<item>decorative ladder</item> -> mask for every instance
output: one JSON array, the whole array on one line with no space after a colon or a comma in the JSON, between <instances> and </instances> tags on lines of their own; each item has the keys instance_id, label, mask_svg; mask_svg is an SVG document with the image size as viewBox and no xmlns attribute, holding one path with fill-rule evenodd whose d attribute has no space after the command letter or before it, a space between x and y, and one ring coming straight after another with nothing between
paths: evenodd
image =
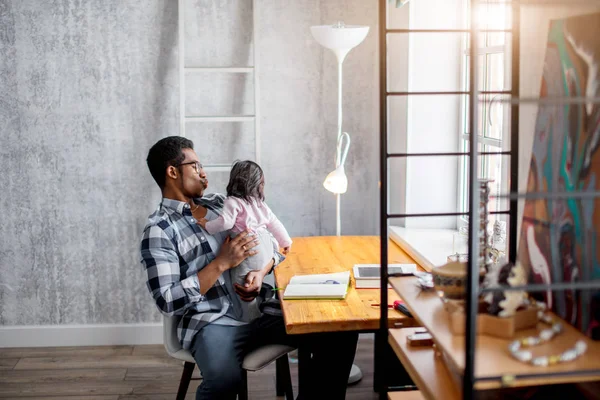
<instances>
[{"instance_id":1,"label":"decorative ladder","mask_svg":"<svg viewBox=\"0 0 600 400\"><path fill-rule=\"evenodd\" d=\"M260 121L258 67L256 53L257 35L257 20L258 16L257 9L257 1L253 1L252 7L253 19L253 52L252 56L253 60L253 67L219 67L185 66L185 4L186 0L178 0L178 35L179 57L180 107L180 136L186 136L186 123L190 121L199 122L237 122L254 121L255 149L255 161L260 164L261 159L260 142ZM253 73L254 93L254 115L228 115L224 116L208 115L186 115L185 107L186 81L186 72L204 72L231 73ZM208 171L221 172L228 172L231 168L231 164L204 164L204 169Z\"/></svg>"}]
</instances>

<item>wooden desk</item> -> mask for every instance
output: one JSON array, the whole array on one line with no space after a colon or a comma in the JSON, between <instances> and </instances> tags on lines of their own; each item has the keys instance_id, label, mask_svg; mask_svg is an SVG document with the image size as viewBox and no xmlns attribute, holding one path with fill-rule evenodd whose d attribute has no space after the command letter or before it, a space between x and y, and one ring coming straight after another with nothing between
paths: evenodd
<instances>
[{"instance_id":1,"label":"wooden desk","mask_svg":"<svg viewBox=\"0 0 600 400\"><path fill-rule=\"evenodd\" d=\"M280 300L288 334L300 334L318 332L345 331L365 331L379 329L380 309L371 305L380 303L380 289L355 289L353 278L345 300ZM375 236L328 236L326 237L306 237L294 238L292 250L285 261L274 269L277 287L284 288L294 275L338 272L352 270L353 264L380 263L380 238ZM391 241L389 251L389 263L414 263L413 259ZM415 321L396 310L389 310L389 327L395 327L400 322L405 326L414 326ZM394 289L388 289L389 305L399 298Z\"/></svg>"}]
</instances>

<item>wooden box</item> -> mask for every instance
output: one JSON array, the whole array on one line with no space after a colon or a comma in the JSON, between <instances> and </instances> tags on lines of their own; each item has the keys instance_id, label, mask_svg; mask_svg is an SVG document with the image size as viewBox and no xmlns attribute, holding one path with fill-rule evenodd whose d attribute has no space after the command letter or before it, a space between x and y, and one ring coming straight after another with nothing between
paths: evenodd
<instances>
[{"instance_id":1,"label":"wooden box","mask_svg":"<svg viewBox=\"0 0 600 400\"><path fill-rule=\"evenodd\" d=\"M513 338L516 332L519 330L535 327L538 321L537 308L527 308L516 312L514 316L510 317L499 317L485 313L483 304L480 304L480 308L477 317L477 334L493 336L508 339ZM465 331L465 314L460 311L449 312L450 329L453 334L458 335L463 335Z\"/></svg>"}]
</instances>

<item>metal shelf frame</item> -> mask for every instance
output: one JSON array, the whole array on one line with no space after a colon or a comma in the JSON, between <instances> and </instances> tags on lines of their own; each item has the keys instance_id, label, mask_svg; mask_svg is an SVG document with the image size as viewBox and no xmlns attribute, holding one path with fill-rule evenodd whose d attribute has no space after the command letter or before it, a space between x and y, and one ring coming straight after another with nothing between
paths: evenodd
<instances>
[{"instance_id":1,"label":"metal shelf frame","mask_svg":"<svg viewBox=\"0 0 600 400\"><path fill-rule=\"evenodd\" d=\"M517 252L517 208L519 199L584 198L600 198L600 192L574 193L551 192L545 193L519 193L518 182L519 116L519 104L578 104L591 103L600 104L600 98L569 97L527 98L520 97L520 6L600 5L600 0L471 0L470 17L470 29L448 29L444 30L422 29L387 29L387 9L388 0L379 0L379 73L380 95L380 195L381 281L388 282L388 249L389 245L388 220L392 218L427 217L461 215L469 215L469 256L466 293L465 366L462 384L463 399L473 399L475 395L474 385L476 381L495 380L503 377L479 378L474 377L477 299L480 293L507 290L525 290L531 292L573 290L600 290L600 280L574 283L555 282L547 285L531 284L519 287L479 288L477 269L478 240L479 218L479 194L477 172L480 156L502 155L510 157L510 193L496 197L509 199L509 210L495 213L509 215L509 260L515 263ZM387 67L388 43L387 38L389 34L452 33L469 33L470 70L468 91L440 92L387 92ZM388 153L388 96L415 96L420 95L469 95L469 152L441 153ZM394 214L388 213L388 161L392 158L419 157L468 156L469 180L469 209L467 213ZM511 91L487 92L478 90L478 71L477 64L478 34L486 31L478 29L475 9L478 4L505 4L512 8L512 29L486 30L490 32L505 32L511 35ZM511 105L510 136L510 151L493 153L478 151L479 138L477 134L478 122L479 96L483 94L504 94L509 98L498 100ZM376 334L375 371L381 371L385 357L388 329L388 292L381 289L380 329ZM387 399L388 382L380 382L378 386L380 399ZM538 374L528 374L528 378L566 374L542 372ZM599 371L569 371L568 375L588 375Z\"/></svg>"}]
</instances>

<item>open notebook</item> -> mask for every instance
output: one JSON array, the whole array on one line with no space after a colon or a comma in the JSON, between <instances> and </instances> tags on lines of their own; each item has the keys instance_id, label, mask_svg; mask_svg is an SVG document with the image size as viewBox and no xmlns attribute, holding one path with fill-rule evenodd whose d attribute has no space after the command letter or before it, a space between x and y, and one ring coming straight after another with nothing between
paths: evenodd
<instances>
[{"instance_id":1,"label":"open notebook","mask_svg":"<svg viewBox=\"0 0 600 400\"><path fill-rule=\"evenodd\" d=\"M350 271L326 274L300 275L293 276L285 289L283 296L284 300L293 299L345 299L350 281Z\"/></svg>"}]
</instances>

